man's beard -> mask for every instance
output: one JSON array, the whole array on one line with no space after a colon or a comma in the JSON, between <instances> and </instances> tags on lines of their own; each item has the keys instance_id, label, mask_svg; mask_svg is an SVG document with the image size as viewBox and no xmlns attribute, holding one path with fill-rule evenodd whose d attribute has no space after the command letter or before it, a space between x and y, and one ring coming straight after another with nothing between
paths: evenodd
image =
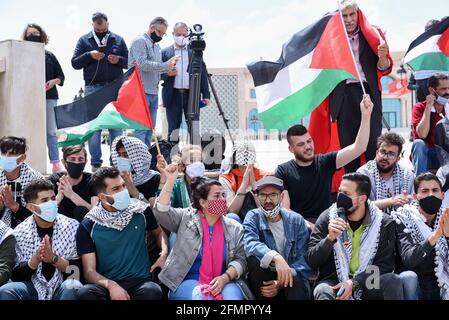
<instances>
[{"instance_id":1,"label":"man's beard","mask_svg":"<svg viewBox=\"0 0 449 320\"><path fill-rule=\"evenodd\" d=\"M309 158L308 158L301 154L295 154L296 161L297 160L303 162L309 162L313 160L314 159L314 155L313 152Z\"/></svg>"},{"instance_id":2,"label":"man's beard","mask_svg":"<svg viewBox=\"0 0 449 320\"><path fill-rule=\"evenodd\" d=\"M393 164L384 168L379 165L379 163L375 163L377 164L378 171L381 173L389 173L393 171L395 166L396 166L396 163Z\"/></svg>"}]
</instances>

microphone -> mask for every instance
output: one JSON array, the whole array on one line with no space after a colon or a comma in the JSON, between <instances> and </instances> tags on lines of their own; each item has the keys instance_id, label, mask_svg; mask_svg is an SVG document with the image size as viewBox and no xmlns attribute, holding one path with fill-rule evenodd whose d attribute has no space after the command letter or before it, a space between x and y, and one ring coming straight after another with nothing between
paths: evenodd
<instances>
[{"instance_id":1,"label":"microphone","mask_svg":"<svg viewBox=\"0 0 449 320\"><path fill-rule=\"evenodd\" d=\"M346 211L343 207L339 207L338 209L337 207L337 213L338 217L345 221L346 225L347 223L347 218ZM344 230L340 236L341 238L341 240L344 246L347 246L349 243L349 236L347 230Z\"/></svg>"}]
</instances>

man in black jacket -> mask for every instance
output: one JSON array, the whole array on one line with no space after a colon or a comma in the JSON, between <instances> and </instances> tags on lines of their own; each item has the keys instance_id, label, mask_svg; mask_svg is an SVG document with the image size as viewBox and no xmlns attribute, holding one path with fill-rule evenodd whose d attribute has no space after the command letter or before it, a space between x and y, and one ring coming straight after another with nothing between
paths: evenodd
<instances>
[{"instance_id":1,"label":"man in black jacket","mask_svg":"<svg viewBox=\"0 0 449 320\"><path fill-rule=\"evenodd\" d=\"M419 206L407 205L392 214L397 222L397 237L398 249L402 262L406 268L416 273L418 277L418 286L411 294L410 299L431 300L449 299L449 274L448 270L449 264L449 211L442 206L443 193L441 183L433 173L423 173L414 180L415 196Z\"/></svg>"},{"instance_id":2,"label":"man in black jacket","mask_svg":"<svg viewBox=\"0 0 449 320\"><path fill-rule=\"evenodd\" d=\"M357 173L343 175L337 198L337 203L321 214L310 237L308 256L309 264L312 269L319 269L318 285L314 288L314 299L319 300L347 300L352 298L367 300L383 299L388 300L403 300L403 291L399 276L392 273L394 265L395 233L395 226L392 219L368 201L371 189L370 181L367 176Z\"/></svg>"},{"instance_id":3,"label":"man in black jacket","mask_svg":"<svg viewBox=\"0 0 449 320\"><path fill-rule=\"evenodd\" d=\"M83 69L85 84L85 95L89 95L99 90L109 83L113 81L123 74L123 69L128 69L128 49L125 42L122 37L109 31L109 25L107 16L103 13L98 12L93 14L92 21L93 30L80 38L76 46L74 54L71 61L74 69L78 70ZM89 141L89 151L92 157L91 161L92 167L92 171L96 171L102 165L101 140L101 131L96 131ZM116 137L121 135L121 130L113 129L109 129L109 140L110 144Z\"/></svg>"}]
</instances>

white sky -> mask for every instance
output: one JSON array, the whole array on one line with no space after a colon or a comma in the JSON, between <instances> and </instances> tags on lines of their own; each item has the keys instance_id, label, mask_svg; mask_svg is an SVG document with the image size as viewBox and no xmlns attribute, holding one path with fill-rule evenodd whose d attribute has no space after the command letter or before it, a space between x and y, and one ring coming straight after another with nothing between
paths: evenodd
<instances>
[{"instance_id":1,"label":"white sky","mask_svg":"<svg viewBox=\"0 0 449 320\"><path fill-rule=\"evenodd\" d=\"M164 16L169 22L169 33L161 43L162 48L172 44L171 30L175 22L184 21L190 25L197 23L203 24L207 48L204 56L209 67L240 67L261 57L270 60L276 60L280 54L282 45L296 32L317 20L325 13L336 9L337 4L336 0L224 0L190 0L178 1L170 0L158 1L114 0L104 1L93 0L65 1L46 0L36 1L24 0L18 1L0 0L0 20L2 24L0 31L0 40L18 39L27 23L34 22L39 24L44 28L51 38L47 49L55 53L62 66L67 79L64 87L58 89L60 93L60 104L71 101L79 89L83 85L82 72L72 69L70 61L78 38L91 30L91 16L93 12L102 11L109 16L110 30L122 36L129 46L133 38L147 30L149 22L156 16ZM379 25L386 33L388 43L392 51L405 51L412 40L422 33L426 22L430 19L439 19L449 13L447 0L430 0L425 2L417 0L359 0L358 4L372 24Z\"/></svg>"}]
</instances>

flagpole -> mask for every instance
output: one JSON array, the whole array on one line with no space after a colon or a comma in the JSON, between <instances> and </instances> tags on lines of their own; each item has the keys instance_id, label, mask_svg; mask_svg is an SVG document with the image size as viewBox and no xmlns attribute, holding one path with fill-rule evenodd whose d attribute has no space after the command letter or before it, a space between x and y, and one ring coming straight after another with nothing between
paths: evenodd
<instances>
[{"instance_id":1,"label":"flagpole","mask_svg":"<svg viewBox=\"0 0 449 320\"><path fill-rule=\"evenodd\" d=\"M161 152L157 136L155 131L155 127L153 130L153 134L151 135L153 135L157 150L159 156L160 154L161 156Z\"/></svg>"},{"instance_id":2,"label":"flagpole","mask_svg":"<svg viewBox=\"0 0 449 320\"><path fill-rule=\"evenodd\" d=\"M355 56L351 46L350 41L348 36L346 27L344 23L343 16L342 12L341 5L340 1L337 1L338 5L338 8L340 16L341 19L340 19L344 29L345 33L345 37L347 41L351 55L357 74L359 80L362 88L363 94L366 95L366 91L364 87L359 68L356 62Z\"/></svg>"}]
</instances>

